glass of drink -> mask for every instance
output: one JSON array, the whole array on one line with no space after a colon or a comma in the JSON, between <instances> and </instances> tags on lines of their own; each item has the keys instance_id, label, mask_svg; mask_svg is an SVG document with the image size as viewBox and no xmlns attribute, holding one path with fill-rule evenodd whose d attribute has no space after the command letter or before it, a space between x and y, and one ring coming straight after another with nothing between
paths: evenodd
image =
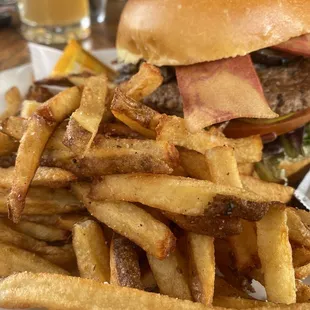
<instances>
[{"instance_id":1,"label":"glass of drink","mask_svg":"<svg viewBox=\"0 0 310 310\"><path fill-rule=\"evenodd\" d=\"M40 43L49 44L54 44L65 43L70 39L86 39L90 34L89 0L18 0L18 6L22 24L21 29L23 36L28 40Z\"/></svg>"}]
</instances>

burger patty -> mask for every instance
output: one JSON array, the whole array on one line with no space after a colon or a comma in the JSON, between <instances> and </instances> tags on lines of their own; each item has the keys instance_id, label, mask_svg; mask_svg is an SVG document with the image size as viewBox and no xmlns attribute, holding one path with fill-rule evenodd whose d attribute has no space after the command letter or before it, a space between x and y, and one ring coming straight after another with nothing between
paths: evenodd
<instances>
[{"instance_id":1,"label":"burger patty","mask_svg":"<svg viewBox=\"0 0 310 310\"><path fill-rule=\"evenodd\" d=\"M272 110L280 115L283 115L305 109L310 107L310 60L302 59L290 63L286 65L269 67L261 67L257 68L257 72L262 84L265 96ZM162 113L173 114L179 116L183 116L183 112L182 99L180 95L175 77L170 74L169 79L165 79L163 84L153 93L144 99L145 104ZM164 66L161 70L166 70Z\"/></svg>"},{"instance_id":2,"label":"burger patty","mask_svg":"<svg viewBox=\"0 0 310 310\"><path fill-rule=\"evenodd\" d=\"M305 109L310 107L310 60L303 59L299 61L291 63L286 66L280 66L258 69L257 71L262 84L266 99L270 105L272 110L280 115L283 115Z\"/></svg>"}]
</instances>

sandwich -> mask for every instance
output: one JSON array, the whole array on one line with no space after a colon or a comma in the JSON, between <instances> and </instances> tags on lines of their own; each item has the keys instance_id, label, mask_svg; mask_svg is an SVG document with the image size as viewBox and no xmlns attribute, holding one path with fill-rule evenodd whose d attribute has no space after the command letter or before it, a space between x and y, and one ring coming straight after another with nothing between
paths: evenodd
<instances>
[{"instance_id":1,"label":"sandwich","mask_svg":"<svg viewBox=\"0 0 310 310\"><path fill-rule=\"evenodd\" d=\"M264 155L262 161L256 164L256 173L264 180L275 182L299 179L310 165L310 0L233 0L202 0L198 1L186 0L129 0L125 7L120 20L117 37L117 50L119 60L125 64L118 78L119 82L124 81L137 72L140 64L145 61L159 67L164 77L164 83L153 93L144 99L144 103L163 113L172 114L184 117L187 128L193 132L212 126L220 126L227 137L237 138L260 134L264 143Z\"/></svg>"}]
</instances>

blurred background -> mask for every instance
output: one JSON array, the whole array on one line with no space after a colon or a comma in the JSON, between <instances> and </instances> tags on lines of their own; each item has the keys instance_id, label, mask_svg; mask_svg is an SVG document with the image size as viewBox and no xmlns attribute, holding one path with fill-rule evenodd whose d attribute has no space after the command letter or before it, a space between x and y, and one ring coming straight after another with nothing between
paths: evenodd
<instances>
[{"instance_id":1,"label":"blurred background","mask_svg":"<svg viewBox=\"0 0 310 310\"><path fill-rule=\"evenodd\" d=\"M32 42L49 45L54 47L61 48L72 38L79 40L85 49L98 49L114 47L118 22L126 0L0 0L0 70L15 66L19 64L27 62L29 57L27 49L27 42Z\"/></svg>"}]
</instances>

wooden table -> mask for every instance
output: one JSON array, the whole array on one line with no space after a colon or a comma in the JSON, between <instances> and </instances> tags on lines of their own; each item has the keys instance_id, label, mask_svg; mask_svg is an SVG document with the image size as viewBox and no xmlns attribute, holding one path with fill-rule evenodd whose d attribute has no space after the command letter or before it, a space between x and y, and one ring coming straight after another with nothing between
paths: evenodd
<instances>
[{"instance_id":1,"label":"wooden table","mask_svg":"<svg viewBox=\"0 0 310 310\"><path fill-rule=\"evenodd\" d=\"M13 23L10 27L4 28L0 28L0 71L26 63L30 61L27 45L27 41L23 39L23 38L19 32L19 20L15 14L13 17ZM123 1L111 0L108 2L107 13L107 18L105 23L93 25L91 37L83 41L83 46L85 46L89 49L95 49L110 48L115 46L115 43L117 27L120 12L124 4ZM56 47L62 48L62 46L58 46Z\"/></svg>"}]
</instances>

